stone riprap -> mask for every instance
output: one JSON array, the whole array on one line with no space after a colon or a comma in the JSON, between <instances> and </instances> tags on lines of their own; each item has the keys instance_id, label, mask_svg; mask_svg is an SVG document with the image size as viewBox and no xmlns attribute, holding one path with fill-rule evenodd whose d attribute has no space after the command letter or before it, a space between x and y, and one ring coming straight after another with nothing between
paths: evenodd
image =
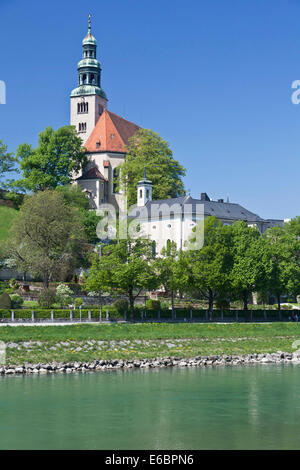
<instances>
[{"instance_id":1,"label":"stone riprap","mask_svg":"<svg viewBox=\"0 0 300 470\"><path fill-rule=\"evenodd\" d=\"M116 370L139 369L178 367L184 368L191 367L226 366L260 364L300 364L300 353L289 353L278 351L279 352L268 354L228 355L199 356L192 358L167 357L152 359L121 360L117 359L109 360L97 360L90 362L72 362L64 363L56 362L41 364L27 364L15 366L11 365L0 366L0 375L30 374L65 373Z\"/></svg>"}]
</instances>

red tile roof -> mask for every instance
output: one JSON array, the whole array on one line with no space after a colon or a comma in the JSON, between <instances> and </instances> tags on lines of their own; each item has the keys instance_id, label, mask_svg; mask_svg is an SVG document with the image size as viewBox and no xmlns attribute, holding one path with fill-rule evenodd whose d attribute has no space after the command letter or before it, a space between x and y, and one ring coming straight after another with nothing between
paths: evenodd
<instances>
[{"instance_id":1,"label":"red tile roof","mask_svg":"<svg viewBox=\"0 0 300 470\"><path fill-rule=\"evenodd\" d=\"M140 128L140 127L133 123L124 119L121 117L107 110L105 110L99 119L94 129L86 142L85 147L88 152L106 151L126 153L126 146L128 143L128 139L134 135Z\"/></svg>"},{"instance_id":2,"label":"red tile roof","mask_svg":"<svg viewBox=\"0 0 300 470\"><path fill-rule=\"evenodd\" d=\"M97 179L101 179L105 181L108 181L96 167L93 167L81 176L75 180L80 180Z\"/></svg>"}]
</instances>

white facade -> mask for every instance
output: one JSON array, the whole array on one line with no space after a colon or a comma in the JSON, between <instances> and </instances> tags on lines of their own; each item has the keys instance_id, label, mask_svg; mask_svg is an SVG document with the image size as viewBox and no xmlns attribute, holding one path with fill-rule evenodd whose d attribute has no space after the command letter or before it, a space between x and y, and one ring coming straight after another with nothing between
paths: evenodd
<instances>
[{"instance_id":1,"label":"white facade","mask_svg":"<svg viewBox=\"0 0 300 470\"><path fill-rule=\"evenodd\" d=\"M70 124L75 127L78 134L81 138L84 145L90 135L103 112L107 107L107 100L97 95L84 95L80 96L71 96Z\"/></svg>"}]
</instances>

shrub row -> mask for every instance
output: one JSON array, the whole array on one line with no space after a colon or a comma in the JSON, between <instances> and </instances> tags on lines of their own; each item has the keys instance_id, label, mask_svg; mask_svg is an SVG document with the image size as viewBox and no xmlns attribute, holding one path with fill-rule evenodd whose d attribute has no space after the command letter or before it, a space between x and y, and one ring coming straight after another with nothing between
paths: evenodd
<instances>
[{"instance_id":1,"label":"shrub row","mask_svg":"<svg viewBox=\"0 0 300 470\"><path fill-rule=\"evenodd\" d=\"M14 310L14 317L16 320L21 319L31 319L33 310L35 319L51 319L51 309L18 309ZM278 320L279 316L278 311L270 311L266 310L264 316L264 310L248 311L248 318L257 319L261 319ZM135 308L134 320L150 319L157 320L159 317L158 311L138 308ZM125 314L110 306L104 306L102 309L102 318L106 319L106 312L109 312L109 319L123 319ZM54 319L70 319L70 310L66 309L53 309ZM92 319L99 319L100 313L100 308L94 309L82 309L81 314L82 319L87 319L90 310ZM244 319L244 310L237 311L229 310L223 310L223 319L236 318L236 312L238 312L238 319ZM176 309L176 319L190 319L190 309ZM193 319L206 319L206 310L194 309L192 312ZM0 319L10 319L13 311L6 309L0 309ZM172 319L172 310L161 310L160 313L160 319ZM287 310L282 310L281 315L282 319L289 319L295 311ZM222 315L220 310L214 310L213 315L213 319L221 319ZM80 311L77 309L72 311L73 318L80 319ZM129 320L129 314L127 311L127 317Z\"/></svg>"}]
</instances>

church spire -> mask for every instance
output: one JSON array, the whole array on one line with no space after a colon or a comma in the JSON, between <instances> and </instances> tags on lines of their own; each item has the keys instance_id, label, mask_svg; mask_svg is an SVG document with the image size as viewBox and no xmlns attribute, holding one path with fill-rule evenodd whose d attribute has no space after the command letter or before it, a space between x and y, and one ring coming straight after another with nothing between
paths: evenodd
<instances>
[{"instance_id":1,"label":"church spire","mask_svg":"<svg viewBox=\"0 0 300 470\"><path fill-rule=\"evenodd\" d=\"M91 32L91 14L88 15L88 32L82 42L82 60L78 64L78 87L74 90L72 92L71 96L86 95L93 95L95 94L101 97L105 100L107 100L106 94L101 88L101 67L100 63L97 59L97 43L96 39Z\"/></svg>"},{"instance_id":2,"label":"church spire","mask_svg":"<svg viewBox=\"0 0 300 470\"><path fill-rule=\"evenodd\" d=\"M89 14L89 18L88 22L89 24L88 29L88 33L91 34L91 14Z\"/></svg>"},{"instance_id":3,"label":"church spire","mask_svg":"<svg viewBox=\"0 0 300 470\"><path fill-rule=\"evenodd\" d=\"M88 31L82 42L82 58L79 62L77 67L78 73L78 86L71 93L71 125L75 126L84 143L90 135L103 112L107 106L107 98L105 93L101 87L101 67L100 63L97 59L97 43L96 39L91 32L91 16L89 13L88 20Z\"/></svg>"}]
</instances>

